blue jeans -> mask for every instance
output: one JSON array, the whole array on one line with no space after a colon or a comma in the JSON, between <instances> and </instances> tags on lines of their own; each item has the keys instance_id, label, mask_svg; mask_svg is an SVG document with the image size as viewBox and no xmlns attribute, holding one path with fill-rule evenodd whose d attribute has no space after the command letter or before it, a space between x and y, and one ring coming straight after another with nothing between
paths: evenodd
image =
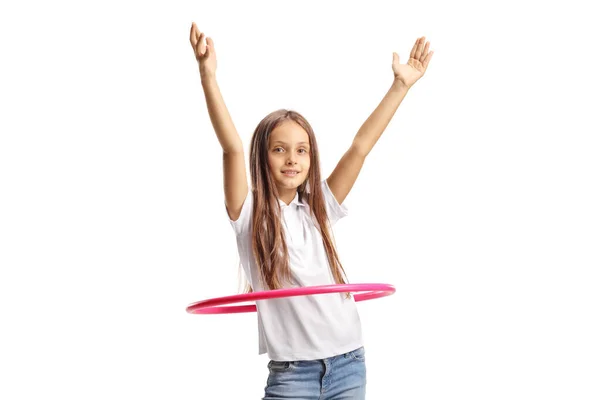
<instances>
[{"instance_id":1,"label":"blue jeans","mask_svg":"<svg viewBox=\"0 0 600 400\"><path fill-rule=\"evenodd\" d=\"M264 400L279 400L283 399L306 400L364 400L366 389L366 371L364 346L353 351L332 357L319 360L299 361L270 361L268 365L269 372Z\"/></svg>"}]
</instances>

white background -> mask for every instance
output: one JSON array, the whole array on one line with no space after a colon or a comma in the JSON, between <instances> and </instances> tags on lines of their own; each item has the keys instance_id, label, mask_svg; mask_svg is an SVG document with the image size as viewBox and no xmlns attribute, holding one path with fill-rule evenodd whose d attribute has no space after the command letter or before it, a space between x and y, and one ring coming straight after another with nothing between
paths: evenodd
<instances>
[{"instance_id":1,"label":"white background","mask_svg":"<svg viewBox=\"0 0 600 400\"><path fill-rule=\"evenodd\" d=\"M280 107L297 110L311 122L319 141L323 172L328 175L392 83L392 51L405 63L415 39L425 34L435 54L424 77L413 87L370 155L347 202L351 214L337 225L335 233L342 261L353 283L376 282L395 284L395 295L358 304L366 341L369 399L600 399L600 206L599 70L597 16L585 2L480 1L334 2L297 1L205 2L58 1L6 2L0 7L0 320L0 399L260 399L266 382L268 358L257 355L256 314L203 316L187 314L184 308L194 301L238 293L238 256L223 202L221 151L210 122L189 37L192 20L214 40L218 56L217 81L247 151L253 129L264 116Z\"/></svg>"}]
</instances>

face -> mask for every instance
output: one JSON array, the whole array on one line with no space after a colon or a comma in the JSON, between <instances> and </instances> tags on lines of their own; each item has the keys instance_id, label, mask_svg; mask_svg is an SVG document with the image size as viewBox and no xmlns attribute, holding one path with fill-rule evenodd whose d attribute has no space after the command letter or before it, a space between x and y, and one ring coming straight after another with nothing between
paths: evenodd
<instances>
[{"instance_id":1,"label":"face","mask_svg":"<svg viewBox=\"0 0 600 400\"><path fill-rule=\"evenodd\" d=\"M273 130L269 138L268 159L270 170L279 192L280 197L285 201L291 201L295 195L297 188L307 179L310 166L310 154L309 137L306 131L299 125L293 121L286 120Z\"/></svg>"}]
</instances>

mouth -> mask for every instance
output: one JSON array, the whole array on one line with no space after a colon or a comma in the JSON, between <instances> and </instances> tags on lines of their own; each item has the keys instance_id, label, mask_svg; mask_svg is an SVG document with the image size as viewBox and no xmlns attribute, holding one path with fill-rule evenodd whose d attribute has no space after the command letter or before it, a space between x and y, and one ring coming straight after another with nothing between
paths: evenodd
<instances>
[{"instance_id":1,"label":"mouth","mask_svg":"<svg viewBox=\"0 0 600 400\"><path fill-rule=\"evenodd\" d=\"M281 172L286 176L292 177L298 175L299 173L298 171L292 170L285 170Z\"/></svg>"}]
</instances>

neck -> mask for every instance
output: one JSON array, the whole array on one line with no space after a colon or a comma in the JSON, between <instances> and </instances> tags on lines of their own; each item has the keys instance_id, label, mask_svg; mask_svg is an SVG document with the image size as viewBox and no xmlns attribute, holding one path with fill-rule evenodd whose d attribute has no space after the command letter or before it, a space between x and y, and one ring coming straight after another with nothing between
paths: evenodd
<instances>
[{"instance_id":1,"label":"neck","mask_svg":"<svg viewBox=\"0 0 600 400\"><path fill-rule=\"evenodd\" d=\"M287 205L289 205L295 197L297 192L297 189L288 189L284 191L283 192L280 188L279 191L279 199L285 203Z\"/></svg>"}]
</instances>

